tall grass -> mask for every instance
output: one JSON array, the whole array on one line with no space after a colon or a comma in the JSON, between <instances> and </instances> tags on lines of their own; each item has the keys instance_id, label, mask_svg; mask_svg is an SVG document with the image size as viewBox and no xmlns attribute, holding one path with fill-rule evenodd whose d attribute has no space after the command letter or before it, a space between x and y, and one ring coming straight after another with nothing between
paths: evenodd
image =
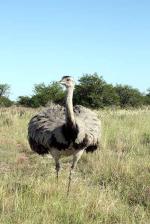
<instances>
[{"instance_id":1,"label":"tall grass","mask_svg":"<svg viewBox=\"0 0 150 224\"><path fill-rule=\"evenodd\" d=\"M66 195L69 171L69 159L62 159L62 169L59 178L59 185L56 184L55 175L54 163L52 159L48 157L41 157L31 152L27 140L27 126L29 119L38 111L22 108L12 108L7 110L3 109L0 110L0 224L63 224L108 224L119 223L117 224L135 223L146 224L150 223L150 110L112 110L97 111L99 117L102 121L102 132L101 147L96 153L90 154L84 154L79 163L74 178L70 194L67 199Z\"/></svg>"}]
</instances>

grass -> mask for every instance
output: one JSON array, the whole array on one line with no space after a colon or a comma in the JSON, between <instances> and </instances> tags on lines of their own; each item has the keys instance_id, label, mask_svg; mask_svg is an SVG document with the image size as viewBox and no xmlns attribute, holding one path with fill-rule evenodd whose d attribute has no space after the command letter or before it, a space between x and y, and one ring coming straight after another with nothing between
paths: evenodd
<instances>
[{"instance_id":1,"label":"grass","mask_svg":"<svg viewBox=\"0 0 150 224\"><path fill-rule=\"evenodd\" d=\"M3 224L65 224L117 224L139 224L146 224L150 223L150 110L106 110L97 112L99 117L102 121L102 133L101 148L96 153L90 154L84 154L79 163L73 180L71 192L67 199L66 195L70 163L68 159L62 159L62 169L59 178L59 185L56 184L55 175L54 162L51 158L45 157L41 157L31 152L27 140L27 126L29 119L38 111L24 108L14 108L8 109L0 108L0 208L0 223Z\"/></svg>"}]
</instances>

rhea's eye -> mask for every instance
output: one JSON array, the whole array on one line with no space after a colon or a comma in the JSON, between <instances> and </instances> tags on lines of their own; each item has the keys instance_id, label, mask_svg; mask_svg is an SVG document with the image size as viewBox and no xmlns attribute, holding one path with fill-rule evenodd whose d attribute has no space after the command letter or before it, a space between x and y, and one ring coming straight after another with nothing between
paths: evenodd
<instances>
[{"instance_id":1,"label":"rhea's eye","mask_svg":"<svg viewBox=\"0 0 150 224\"><path fill-rule=\"evenodd\" d=\"M70 81L69 77L67 80L68 81Z\"/></svg>"}]
</instances>

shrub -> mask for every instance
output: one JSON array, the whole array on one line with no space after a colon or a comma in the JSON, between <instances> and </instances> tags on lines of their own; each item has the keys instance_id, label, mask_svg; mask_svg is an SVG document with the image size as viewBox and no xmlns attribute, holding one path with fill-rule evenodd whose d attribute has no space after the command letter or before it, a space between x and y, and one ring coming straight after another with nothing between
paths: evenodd
<instances>
[{"instance_id":1,"label":"shrub","mask_svg":"<svg viewBox=\"0 0 150 224\"><path fill-rule=\"evenodd\" d=\"M120 105L122 107L138 107L142 105L143 103L143 96L138 89L135 89L127 85L121 86L123 85L118 85L115 87L116 93L117 93L119 97Z\"/></svg>"},{"instance_id":2,"label":"shrub","mask_svg":"<svg viewBox=\"0 0 150 224\"><path fill-rule=\"evenodd\" d=\"M13 105L13 101L12 101L6 97L4 96L0 96L0 107L9 107Z\"/></svg>"},{"instance_id":3,"label":"shrub","mask_svg":"<svg viewBox=\"0 0 150 224\"><path fill-rule=\"evenodd\" d=\"M102 77L99 77L97 73L92 74L94 75L88 74L86 74L82 76L79 80L79 83L75 88L74 98L75 104L80 104L88 107L95 108L102 108L106 106L118 105L119 103L119 98L115 91L114 87L112 85L108 84L104 81Z\"/></svg>"}]
</instances>

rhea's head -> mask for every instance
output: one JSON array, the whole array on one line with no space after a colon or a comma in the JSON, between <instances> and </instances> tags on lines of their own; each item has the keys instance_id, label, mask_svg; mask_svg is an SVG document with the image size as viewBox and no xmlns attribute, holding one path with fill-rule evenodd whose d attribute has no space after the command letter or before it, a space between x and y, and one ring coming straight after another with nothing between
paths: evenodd
<instances>
[{"instance_id":1,"label":"rhea's head","mask_svg":"<svg viewBox=\"0 0 150 224\"><path fill-rule=\"evenodd\" d=\"M73 88L75 84L74 79L70 76L63 76L60 82L60 84L64 85L66 88L72 87Z\"/></svg>"}]
</instances>

